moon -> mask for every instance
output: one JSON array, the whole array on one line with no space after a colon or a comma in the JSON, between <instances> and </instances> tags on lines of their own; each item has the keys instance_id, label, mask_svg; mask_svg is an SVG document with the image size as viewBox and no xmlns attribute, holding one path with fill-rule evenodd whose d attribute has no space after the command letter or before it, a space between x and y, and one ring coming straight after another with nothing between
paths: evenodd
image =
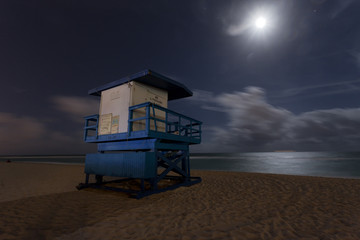
<instances>
[{"instance_id":1,"label":"moon","mask_svg":"<svg viewBox=\"0 0 360 240\"><path fill-rule=\"evenodd\" d=\"M257 19L256 17L255 23L255 27L259 29L262 29L266 27L267 23L267 22L266 18L262 17L258 17Z\"/></svg>"}]
</instances>

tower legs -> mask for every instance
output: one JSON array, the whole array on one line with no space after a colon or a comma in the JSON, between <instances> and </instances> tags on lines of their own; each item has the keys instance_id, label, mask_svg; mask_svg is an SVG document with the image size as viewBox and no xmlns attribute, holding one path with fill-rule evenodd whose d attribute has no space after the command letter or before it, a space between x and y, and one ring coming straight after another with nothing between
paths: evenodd
<instances>
[{"instance_id":1,"label":"tower legs","mask_svg":"<svg viewBox=\"0 0 360 240\"><path fill-rule=\"evenodd\" d=\"M118 191L127 192L137 198L141 198L145 196L177 188L181 186L189 186L201 182L201 177L190 177L190 167L188 146L171 144L171 146L167 145L167 149L161 148L154 147L152 151L140 150L130 152L126 151L92 154L86 155L85 170L86 175L85 180L85 184L79 184L78 189L89 187L108 189ZM103 176L112 176L119 177L122 179L110 181L104 181ZM95 183L89 183L89 174L95 174ZM113 184L110 188L109 183L118 183L115 188ZM134 189L129 188L129 186L135 186L139 186Z\"/></svg>"}]
</instances>

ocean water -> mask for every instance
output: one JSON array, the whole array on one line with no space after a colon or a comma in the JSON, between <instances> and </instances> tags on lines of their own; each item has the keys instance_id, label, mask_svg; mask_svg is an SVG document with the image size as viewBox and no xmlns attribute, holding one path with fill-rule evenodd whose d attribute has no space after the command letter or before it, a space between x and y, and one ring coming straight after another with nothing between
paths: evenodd
<instances>
[{"instance_id":1,"label":"ocean water","mask_svg":"<svg viewBox=\"0 0 360 240\"><path fill-rule=\"evenodd\" d=\"M212 153L206 154L194 154L190 155L191 169L226 171L251 172L283 174L313 176L335 177L350 178L360 178L360 152L256 152L252 153L230 153L216 154ZM0 157L1 162L9 160L14 162L18 161L27 162L42 162L58 164L83 164L85 161L85 155L78 155L76 156L4 156Z\"/></svg>"},{"instance_id":2,"label":"ocean water","mask_svg":"<svg viewBox=\"0 0 360 240\"><path fill-rule=\"evenodd\" d=\"M360 178L360 152L255 152L253 153L240 153L218 154L195 155L191 157L191 167L194 169L215 170L228 171L251 172L266 173L283 174L313 176L334 177L351 178Z\"/></svg>"},{"instance_id":3,"label":"ocean water","mask_svg":"<svg viewBox=\"0 0 360 240\"><path fill-rule=\"evenodd\" d=\"M9 160L12 162L30 162L41 163L62 164L84 164L85 162L85 155L66 155L59 156L61 155L55 156L44 156L40 155L42 156L0 156L0 162L5 162Z\"/></svg>"}]
</instances>

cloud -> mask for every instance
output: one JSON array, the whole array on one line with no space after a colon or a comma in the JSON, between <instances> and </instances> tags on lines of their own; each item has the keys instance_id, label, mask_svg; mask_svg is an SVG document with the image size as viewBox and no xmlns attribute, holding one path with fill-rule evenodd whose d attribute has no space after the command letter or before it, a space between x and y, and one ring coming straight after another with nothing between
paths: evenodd
<instances>
[{"instance_id":1,"label":"cloud","mask_svg":"<svg viewBox=\"0 0 360 240\"><path fill-rule=\"evenodd\" d=\"M83 123L84 122L83 117L94 114L98 112L100 99L96 98L79 97L73 96L53 96L52 101L55 105L56 109L68 114L74 121Z\"/></svg>"},{"instance_id":2,"label":"cloud","mask_svg":"<svg viewBox=\"0 0 360 240\"><path fill-rule=\"evenodd\" d=\"M209 146L217 143L217 149L221 149L223 145L233 151L270 151L287 149L304 151L311 150L358 150L358 145L360 142L360 108L319 110L304 113L296 115L285 109L274 106L266 102L266 95L263 89L256 87L247 87L243 92L223 93L215 97L209 93L206 94L211 97L206 101L203 97L201 103L203 108L208 109L206 102L216 106L210 110L224 112L229 119L225 128L214 127L211 129L212 133L212 141L208 141Z\"/></svg>"},{"instance_id":3,"label":"cloud","mask_svg":"<svg viewBox=\"0 0 360 240\"><path fill-rule=\"evenodd\" d=\"M38 147L38 142L40 142L46 137L47 129L45 125L38 120L34 118L21 116L17 116L13 114L0 112L0 138L1 150L0 154L26 154L32 153L32 150Z\"/></svg>"},{"instance_id":4,"label":"cloud","mask_svg":"<svg viewBox=\"0 0 360 240\"><path fill-rule=\"evenodd\" d=\"M187 100L191 99L193 101L197 101L204 102L208 101L208 100L213 98L214 96L212 92L203 90L202 90L197 89L193 90L193 96L191 98L187 98Z\"/></svg>"},{"instance_id":5,"label":"cloud","mask_svg":"<svg viewBox=\"0 0 360 240\"><path fill-rule=\"evenodd\" d=\"M93 150L92 147L82 142L82 128L77 131L72 131L68 132L55 130L53 126L48 126L42 120L27 116L19 116L9 113L0 112L0 142L1 146L0 151L0 155L8 155L51 154L64 154L83 153Z\"/></svg>"},{"instance_id":6,"label":"cloud","mask_svg":"<svg viewBox=\"0 0 360 240\"><path fill-rule=\"evenodd\" d=\"M4 113L0 112L0 141L2 144L6 142L10 144L16 145L19 141L29 141L40 138L46 133L45 126L37 120L33 118L29 117L18 117L12 114L8 113Z\"/></svg>"},{"instance_id":7,"label":"cloud","mask_svg":"<svg viewBox=\"0 0 360 240\"><path fill-rule=\"evenodd\" d=\"M360 52L355 50L350 50L349 53L353 58L355 63L357 67L360 67Z\"/></svg>"},{"instance_id":8,"label":"cloud","mask_svg":"<svg viewBox=\"0 0 360 240\"><path fill-rule=\"evenodd\" d=\"M342 94L350 92L359 91L360 89L360 80L358 79L359 80L346 81L329 83L314 85L307 86L296 88L287 89L273 96L270 97L273 98L282 98L293 97L295 96L299 98L308 98L321 96Z\"/></svg>"},{"instance_id":9,"label":"cloud","mask_svg":"<svg viewBox=\"0 0 360 240\"><path fill-rule=\"evenodd\" d=\"M230 25L227 29L227 33L231 36L236 36L241 35L246 32L249 28L249 24L240 23L236 25Z\"/></svg>"},{"instance_id":10,"label":"cloud","mask_svg":"<svg viewBox=\"0 0 360 240\"><path fill-rule=\"evenodd\" d=\"M355 0L342 0L340 1L335 1L336 4L332 10L330 14L330 16L331 18L335 18L349 7L354 1Z\"/></svg>"}]
</instances>

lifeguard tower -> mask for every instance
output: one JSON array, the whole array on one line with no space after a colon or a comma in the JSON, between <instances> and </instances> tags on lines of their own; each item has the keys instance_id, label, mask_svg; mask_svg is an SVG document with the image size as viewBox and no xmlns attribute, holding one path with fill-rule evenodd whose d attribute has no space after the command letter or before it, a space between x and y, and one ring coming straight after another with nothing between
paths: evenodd
<instances>
[{"instance_id":1,"label":"lifeguard tower","mask_svg":"<svg viewBox=\"0 0 360 240\"><path fill-rule=\"evenodd\" d=\"M201 182L201 177L190 177L189 145L201 143L201 122L173 111L167 108L169 101L192 96L192 92L182 84L150 70L146 70L90 90L88 95L101 96L99 114L85 117L84 141L90 143L97 143L98 153L86 154L85 167L86 178L84 184L79 184L78 189L88 187L101 188L127 192L137 198L183 186L189 186ZM103 176L120 177L120 179L105 182ZM90 184L89 175L95 175L95 181ZM136 184L125 184L131 182Z\"/></svg>"}]
</instances>

